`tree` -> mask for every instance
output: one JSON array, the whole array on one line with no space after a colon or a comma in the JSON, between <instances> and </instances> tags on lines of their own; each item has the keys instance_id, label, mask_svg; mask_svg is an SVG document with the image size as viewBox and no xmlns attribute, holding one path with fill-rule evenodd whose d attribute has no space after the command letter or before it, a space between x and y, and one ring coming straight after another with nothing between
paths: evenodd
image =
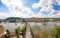
<instances>
[{"instance_id":1,"label":"tree","mask_svg":"<svg viewBox=\"0 0 60 38\"><path fill-rule=\"evenodd\" d=\"M26 29L26 27L22 27L24 28L20 28L20 33L23 34L25 33Z\"/></svg>"},{"instance_id":2,"label":"tree","mask_svg":"<svg viewBox=\"0 0 60 38\"><path fill-rule=\"evenodd\" d=\"M8 30L6 30L6 33L5 38L9 38L10 36L10 31Z\"/></svg>"},{"instance_id":3,"label":"tree","mask_svg":"<svg viewBox=\"0 0 60 38\"><path fill-rule=\"evenodd\" d=\"M44 22L49 22L51 20L47 19L44 19Z\"/></svg>"},{"instance_id":4,"label":"tree","mask_svg":"<svg viewBox=\"0 0 60 38\"><path fill-rule=\"evenodd\" d=\"M60 38L60 26L57 26L53 33L53 34L55 37L56 38Z\"/></svg>"},{"instance_id":5,"label":"tree","mask_svg":"<svg viewBox=\"0 0 60 38\"><path fill-rule=\"evenodd\" d=\"M15 32L17 36L17 38L19 38L20 31L20 27L19 27L15 29Z\"/></svg>"},{"instance_id":6,"label":"tree","mask_svg":"<svg viewBox=\"0 0 60 38\"><path fill-rule=\"evenodd\" d=\"M19 27L15 29L15 32L17 36L17 38L19 38L19 35L22 34L23 35L25 33L26 29L25 27L21 28Z\"/></svg>"}]
</instances>

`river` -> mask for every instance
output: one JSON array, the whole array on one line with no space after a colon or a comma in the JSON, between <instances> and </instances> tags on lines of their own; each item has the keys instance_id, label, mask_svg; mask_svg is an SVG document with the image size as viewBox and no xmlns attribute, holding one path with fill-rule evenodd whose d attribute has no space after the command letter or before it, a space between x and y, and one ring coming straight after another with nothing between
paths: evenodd
<instances>
[{"instance_id":1,"label":"river","mask_svg":"<svg viewBox=\"0 0 60 38\"><path fill-rule=\"evenodd\" d=\"M56 26L60 25L60 23L56 22L41 22L43 23L35 22L29 22L30 25L33 29L33 27L37 27L37 26L41 28L45 26L46 27L51 27L52 28ZM19 26L20 27L24 27L26 24L22 22L18 23L14 23L8 22L5 22L1 23L5 26L4 27L6 31L7 29L11 31L12 32L14 32L15 28L17 28Z\"/></svg>"}]
</instances>

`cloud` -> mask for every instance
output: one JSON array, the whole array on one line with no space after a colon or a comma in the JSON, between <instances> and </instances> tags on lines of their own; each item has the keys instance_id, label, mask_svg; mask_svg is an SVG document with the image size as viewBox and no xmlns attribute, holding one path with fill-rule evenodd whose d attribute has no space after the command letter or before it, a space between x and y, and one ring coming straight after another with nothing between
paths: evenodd
<instances>
[{"instance_id":1,"label":"cloud","mask_svg":"<svg viewBox=\"0 0 60 38\"><path fill-rule=\"evenodd\" d=\"M2 0L0 1L8 7L12 6L10 5L15 6L19 6L19 7L23 6L23 4L21 0Z\"/></svg>"},{"instance_id":2,"label":"cloud","mask_svg":"<svg viewBox=\"0 0 60 38\"><path fill-rule=\"evenodd\" d=\"M54 4L57 2L59 6L60 3L59 2L60 0L41 0L37 3L35 3L32 5L33 9L41 7L39 8L41 8L39 12L38 13L42 14L43 17L53 17L51 18L55 17L54 18L60 17L59 13L60 14L58 11L54 10L53 6L51 5ZM47 15L43 14L43 12L47 12L49 14ZM55 15L55 13L56 13L56 14Z\"/></svg>"},{"instance_id":3,"label":"cloud","mask_svg":"<svg viewBox=\"0 0 60 38\"><path fill-rule=\"evenodd\" d=\"M6 13L0 12L0 19L2 19L6 18L10 16L10 14Z\"/></svg>"},{"instance_id":4,"label":"cloud","mask_svg":"<svg viewBox=\"0 0 60 38\"><path fill-rule=\"evenodd\" d=\"M1 2L5 5L7 5L5 6L9 8L9 12L8 13L0 12L0 16L1 18L6 17L4 18L9 17L15 17L28 18L34 17L38 18L49 17L60 17L59 13L60 14L59 12L60 12L60 11L59 11L54 10L52 4L55 4L53 3L57 2L59 6L60 4L59 2L60 0L41 0L37 3L34 3L32 6L33 9L41 7L39 8L41 8L39 12L35 13L33 12L31 8L24 6L23 1L21 0L1 0ZM47 12L48 14L47 15L43 14L43 12ZM56 14L56 12L57 12L57 13Z\"/></svg>"},{"instance_id":5,"label":"cloud","mask_svg":"<svg viewBox=\"0 0 60 38\"><path fill-rule=\"evenodd\" d=\"M60 5L60 0L56 0L57 4Z\"/></svg>"},{"instance_id":6,"label":"cloud","mask_svg":"<svg viewBox=\"0 0 60 38\"><path fill-rule=\"evenodd\" d=\"M6 5L9 9L9 13L3 13L2 12L1 17L5 16L6 17L17 17L26 18L37 17L35 18L39 17L37 18L42 17L42 14L36 14L30 9L32 8L26 7L23 5L23 1L19 0L5 0L7 1L3 0L2 1L2 3ZM3 15L4 14L6 15Z\"/></svg>"},{"instance_id":7,"label":"cloud","mask_svg":"<svg viewBox=\"0 0 60 38\"><path fill-rule=\"evenodd\" d=\"M54 3L54 0L41 0L37 3L33 4L33 6L31 7L35 8L47 6L49 6Z\"/></svg>"},{"instance_id":8,"label":"cloud","mask_svg":"<svg viewBox=\"0 0 60 38\"><path fill-rule=\"evenodd\" d=\"M32 8L26 7L23 5L23 1L19 0L1 0L2 3L6 5L9 9L9 14L5 13L4 13L1 14L3 18L3 15L4 14L6 14L4 16L13 17L19 17L26 18L30 18L30 15L34 14L32 13L34 12L30 9ZM26 13L25 14L25 12L26 12Z\"/></svg>"}]
</instances>

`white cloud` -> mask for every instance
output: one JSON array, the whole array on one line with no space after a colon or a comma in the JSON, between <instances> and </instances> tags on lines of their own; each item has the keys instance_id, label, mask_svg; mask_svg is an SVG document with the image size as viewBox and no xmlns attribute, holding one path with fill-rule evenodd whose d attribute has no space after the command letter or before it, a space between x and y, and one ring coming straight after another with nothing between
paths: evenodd
<instances>
[{"instance_id":1,"label":"white cloud","mask_svg":"<svg viewBox=\"0 0 60 38\"><path fill-rule=\"evenodd\" d=\"M35 8L47 6L49 6L54 3L54 0L41 0L37 3L33 4L33 6L31 7Z\"/></svg>"},{"instance_id":2,"label":"white cloud","mask_svg":"<svg viewBox=\"0 0 60 38\"><path fill-rule=\"evenodd\" d=\"M25 7L22 0L1 0L3 4L5 4L9 9L9 13L0 13L0 17L18 17L27 18L25 17L29 18L34 17L38 18L42 17L40 18L47 17L54 17L58 16L59 18L60 14L59 16L60 13L54 14L52 13L56 12L58 12L54 10L52 6L53 3L54 5L54 1L56 1L58 4L59 6L60 4L59 2L60 0L40 0L38 3L35 3L32 5L33 9L41 7L39 8L41 8L39 12L36 14L30 9L32 8L26 7ZM46 15L45 15L41 12L46 11L50 14ZM24 13L25 12L27 13Z\"/></svg>"},{"instance_id":3,"label":"white cloud","mask_svg":"<svg viewBox=\"0 0 60 38\"><path fill-rule=\"evenodd\" d=\"M56 0L57 4L60 5L60 0Z\"/></svg>"},{"instance_id":4,"label":"white cloud","mask_svg":"<svg viewBox=\"0 0 60 38\"><path fill-rule=\"evenodd\" d=\"M37 12L41 14L40 15L42 14L43 17L55 17L53 18L57 17L60 17L60 15L58 11L54 10L52 4L55 4L53 3L57 2L59 6L60 2L59 4L60 0L41 0L37 3L35 3L32 5L33 9L41 7L39 8L41 8L39 12ZM43 15L45 14L41 13L45 11L48 12L48 15ZM57 14L53 14L53 13L57 12Z\"/></svg>"},{"instance_id":5,"label":"white cloud","mask_svg":"<svg viewBox=\"0 0 60 38\"><path fill-rule=\"evenodd\" d=\"M1 14L3 17L3 14L5 14L5 17L8 17L6 16L11 17L17 17L26 18L37 17L35 18L39 17L43 17L42 16L41 14L36 14L30 9L32 8L26 7L24 6L22 1L18 0L19 1L15 0L14 1L12 0L9 1L9 0L4 1L6 0L2 0L3 4L4 4L9 8L10 12L9 14L6 13ZM22 13L25 12L26 11L26 13Z\"/></svg>"},{"instance_id":6,"label":"white cloud","mask_svg":"<svg viewBox=\"0 0 60 38\"><path fill-rule=\"evenodd\" d=\"M5 4L9 9L10 14L4 13L0 15L4 16L2 15L5 14L6 17L8 15L10 17L24 17L22 18L30 17L31 14L33 14L33 10L32 12L31 8L27 7L24 6L22 1L20 0L1 0L3 4ZM26 11L26 13L22 13L25 12Z\"/></svg>"},{"instance_id":7,"label":"white cloud","mask_svg":"<svg viewBox=\"0 0 60 38\"><path fill-rule=\"evenodd\" d=\"M21 7L23 4L21 0L2 0L0 1L4 3L2 4L4 4L8 7L12 6L10 5L17 6Z\"/></svg>"},{"instance_id":8,"label":"white cloud","mask_svg":"<svg viewBox=\"0 0 60 38\"><path fill-rule=\"evenodd\" d=\"M0 12L0 19L3 19L9 17L10 15L11 14L7 13Z\"/></svg>"}]
</instances>

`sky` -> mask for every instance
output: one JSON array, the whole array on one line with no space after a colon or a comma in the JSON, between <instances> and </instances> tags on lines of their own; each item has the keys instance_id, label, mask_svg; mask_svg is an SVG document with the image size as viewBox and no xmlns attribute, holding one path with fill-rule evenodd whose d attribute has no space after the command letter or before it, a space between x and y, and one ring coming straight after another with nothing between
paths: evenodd
<instances>
[{"instance_id":1,"label":"sky","mask_svg":"<svg viewBox=\"0 0 60 38\"><path fill-rule=\"evenodd\" d=\"M2 18L14 17L27 18L33 18L31 17L40 18L60 18L60 0L0 0L0 18L4 19Z\"/></svg>"}]
</instances>

